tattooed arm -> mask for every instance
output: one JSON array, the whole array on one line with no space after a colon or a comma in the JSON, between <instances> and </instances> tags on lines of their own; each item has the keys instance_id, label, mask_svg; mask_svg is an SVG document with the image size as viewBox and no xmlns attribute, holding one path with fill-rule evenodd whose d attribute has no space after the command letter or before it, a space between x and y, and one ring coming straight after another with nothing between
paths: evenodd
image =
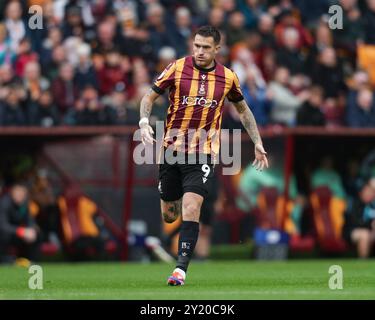
<instances>
[{"instance_id":1,"label":"tattooed arm","mask_svg":"<svg viewBox=\"0 0 375 320\"><path fill-rule=\"evenodd\" d=\"M159 96L160 95L153 90L151 88L143 97L140 104L140 118L149 118L150 114L151 114L152 108L154 102Z\"/></svg>"},{"instance_id":2,"label":"tattooed arm","mask_svg":"<svg viewBox=\"0 0 375 320\"><path fill-rule=\"evenodd\" d=\"M264 149L263 145L254 116L250 109L245 100L242 100L238 102L233 102L234 105L238 113L239 113L241 122L249 135L255 146L255 159L252 166L256 166L257 169L263 170L264 166L268 168L268 161L266 156L267 154Z\"/></svg>"},{"instance_id":3,"label":"tattooed arm","mask_svg":"<svg viewBox=\"0 0 375 320\"><path fill-rule=\"evenodd\" d=\"M233 104L240 115L240 119L245 129L249 135L255 146L257 144L262 144L262 142L253 113L252 113L244 99L240 101Z\"/></svg>"},{"instance_id":4,"label":"tattooed arm","mask_svg":"<svg viewBox=\"0 0 375 320\"><path fill-rule=\"evenodd\" d=\"M146 141L147 143L153 144L154 139L152 137L154 133L152 128L149 124L149 118L151 114L154 101L159 97L159 94L154 91L155 90L150 89L144 96L141 101L140 106L140 117L139 126L141 130L142 141L144 145Z\"/></svg>"}]
</instances>

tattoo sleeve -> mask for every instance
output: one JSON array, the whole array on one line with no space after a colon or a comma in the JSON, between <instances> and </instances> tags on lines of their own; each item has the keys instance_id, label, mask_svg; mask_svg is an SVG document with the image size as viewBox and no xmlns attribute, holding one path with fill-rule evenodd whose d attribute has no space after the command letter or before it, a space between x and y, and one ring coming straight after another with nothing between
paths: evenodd
<instances>
[{"instance_id":1,"label":"tattoo sleeve","mask_svg":"<svg viewBox=\"0 0 375 320\"><path fill-rule=\"evenodd\" d=\"M250 137L254 144L258 144L258 143L262 144L262 142L257 126L256 121L253 115L253 114L244 99L242 101L234 103L235 106L237 110L240 115L240 119L243 125Z\"/></svg>"},{"instance_id":2,"label":"tattoo sleeve","mask_svg":"<svg viewBox=\"0 0 375 320\"><path fill-rule=\"evenodd\" d=\"M140 105L140 118L147 117L145 118L149 118L151 114L153 103L151 98L152 90L151 88L148 93L142 98Z\"/></svg>"}]
</instances>

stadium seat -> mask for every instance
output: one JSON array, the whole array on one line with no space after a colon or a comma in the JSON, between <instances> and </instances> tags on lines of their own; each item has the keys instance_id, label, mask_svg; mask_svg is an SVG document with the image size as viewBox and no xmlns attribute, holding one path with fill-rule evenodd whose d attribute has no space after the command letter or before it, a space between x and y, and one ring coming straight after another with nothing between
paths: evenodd
<instances>
[{"instance_id":1,"label":"stadium seat","mask_svg":"<svg viewBox=\"0 0 375 320\"><path fill-rule=\"evenodd\" d=\"M61 215L61 222L64 246L67 253L74 255L78 252L76 248L84 248L84 250L78 249L89 257L93 257L99 254L100 247L103 246L103 250L110 256L114 254L118 249L117 243L111 239L105 240L100 237L100 230L96 224L94 218L98 211L96 204L90 199L84 195L78 186L74 185L69 185L65 188L63 196L59 198L58 202Z\"/></svg>"},{"instance_id":2,"label":"stadium seat","mask_svg":"<svg viewBox=\"0 0 375 320\"><path fill-rule=\"evenodd\" d=\"M274 229L287 232L290 236L289 243L289 247L291 251L308 252L313 250L315 246L315 242L313 238L309 236L301 236L298 232L290 216L292 212L294 204L292 200L289 200L287 204L287 218L283 227L283 219L285 203L285 197L274 187L263 187L259 193L257 201L259 206L256 210L257 226L264 229Z\"/></svg>"},{"instance_id":3,"label":"stadium seat","mask_svg":"<svg viewBox=\"0 0 375 320\"><path fill-rule=\"evenodd\" d=\"M344 215L346 207L346 203L344 200L334 197L328 186L321 186L313 190L310 196L314 226L317 236L319 247L323 252L332 253L340 253L347 250L347 245L342 236L342 229L344 222Z\"/></svg>"},{"instance_id":4,"label":"stadium seat","mask_svg":"<svg viewBox=\"0 0 375 320\"><path fill-rule=\"evenodd\" d=\"M55 244L50 242L46 242L41 244L40 249L42 256L54 256L59 251L59 247Z\"/></svg>"},{"instance_id":5,"label":"stadium seat","mask_svg":"<svg viewBox=\"0 0 375 320\"><path fill-rule=\"evenodd\" d=\"M284 196L274 187L265 187L260 190L258 195L257 202L258 207L257 214L257 225L262 228L271 229L276 229L288 232L290 234L296 234L296 229L293 222L289 216L291 214L294 204L292 200L289 200L287 204L287 210L288 216L285 222L285 226L283 226L283 216L284 212L285 200Z\"/></svg>"}]
</instances>

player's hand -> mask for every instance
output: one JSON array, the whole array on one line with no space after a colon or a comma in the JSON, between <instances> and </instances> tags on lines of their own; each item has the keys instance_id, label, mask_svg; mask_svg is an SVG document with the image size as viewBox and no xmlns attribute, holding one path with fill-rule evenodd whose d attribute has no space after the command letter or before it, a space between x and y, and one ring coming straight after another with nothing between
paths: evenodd
<instances>
[{"instance_id":1,"label":"player's hand","mask_svg":"<svg viewBox=\"0 0 375 320\"><path fill-rule=\"evenodd\" d=\"M255 147L255 159L251 166L253 166L258 170L262 171L264 168L264 167L268 168L268 161L266 156L267 154L262 145L263 144L256 144Z\"/></svg>"},{"instance_id":2,"label":"player's hand","mask_svg":"<svg viewBox=\"0 0 375 320\"><path fill-rule=\"evenodd\" d=\"M30 243L31 243L35 242L37 235L37 233L35 229L33 228L25 228L24 235L23 239L24 237L25 242Z\"/></svg>"},{"instance_id":3,"label":"player's hand","mask_svg":"<svg viewBox=\"0 0 375 320\"><path fill-rule=\"evenodd\" d=\"M153 137L154 132L151 126L147 124L143 124L145 125L142 125L140 129L141 129L141 134L142 142L145 146L146 142L151 144L152 145L155 140L156 143L156 141Z\"/></svg>"}]
</instances>

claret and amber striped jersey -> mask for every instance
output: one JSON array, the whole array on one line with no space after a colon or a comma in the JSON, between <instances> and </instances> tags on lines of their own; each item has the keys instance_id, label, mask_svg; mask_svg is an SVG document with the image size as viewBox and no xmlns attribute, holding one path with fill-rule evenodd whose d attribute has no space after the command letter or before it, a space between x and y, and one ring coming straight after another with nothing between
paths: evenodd
<instances>
[{"instance_id":1,"label":"claret and amber striped jersey","mask_svg":"<svg viewBox=\"0 0 375 320\"><path fill-rule=\"evenodd\" d=\"M178 60L168 66L155 81L152 89L160 95L169 87L169 98L170 104L168 110L164 133L164 147L168 147L172 144L174 150L186 153L195 153L218 154L220 145L220 131L223 109L224 100L226 96L230 102L240 102L243 98L238 79L234 72L219 63L215 63L214 67L210 69L203 69L196 65L192 56L189 56Z\"/></svg>"}]
</instances>

